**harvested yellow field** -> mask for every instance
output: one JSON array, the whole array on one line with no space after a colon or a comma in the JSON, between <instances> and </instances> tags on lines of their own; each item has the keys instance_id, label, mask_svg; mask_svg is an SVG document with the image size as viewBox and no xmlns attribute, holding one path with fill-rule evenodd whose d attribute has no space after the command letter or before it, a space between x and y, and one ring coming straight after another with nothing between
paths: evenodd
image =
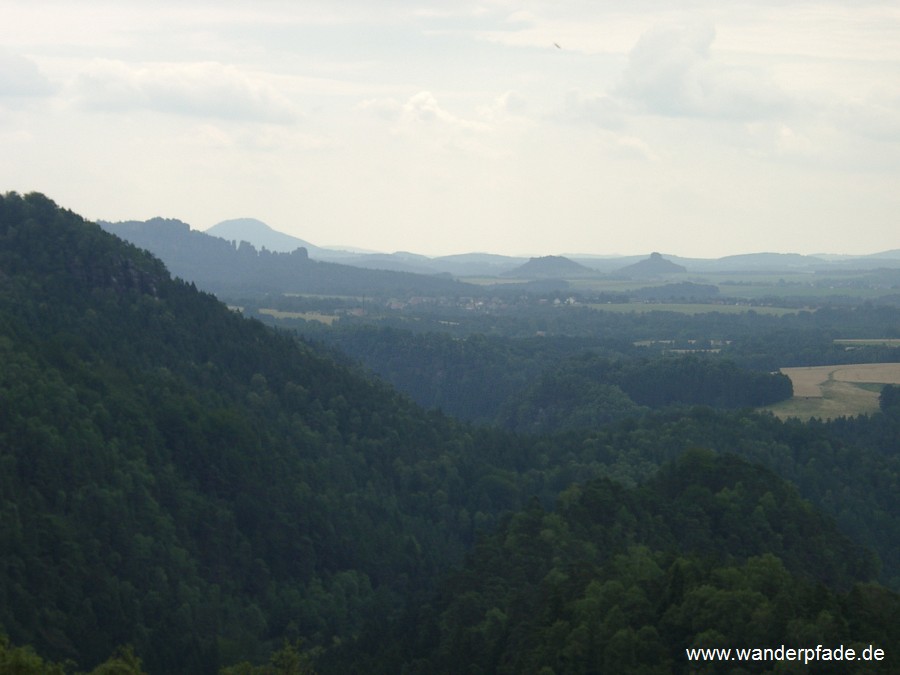
<instances>
[{"instance_id":1,"label":"harvested yellow field","mask_svg":"<svg viewBox=\"0 0 900 675\"><path fill-rule=\"evenodd\" d=\"M845 347L866 346L877 346L900 347L900 339L894 338L878 338L874 339L835 339L833 343L847 346Z\"/></svg>"},{"instance_id":2,"label":"harvested yellow field","mask_svg":"<svg viewBox=\"0 0 900 675\"><path fill-rule=\"evenodd\" d=\"M875 363L873 364L862 364L789 368L784 368L780 371L790 378L793 385L795 397L823 397L823 387L830 382L871 383L884 384L900 384L900 363Z\"/></svg>"},{"instance_id":3,"label":"harvested yellow field","mask_svg":"<svg viewBox=\"0 0 900 675\"><path fill-rule=\"evenodd\" d=\"M293 312L266 308L258 310L260 314L265 314L271 316L276 319L303 319L309 321L317 321L325 324L330 325L335 321L337 317L333 315L324 314L316 312Z\"/></svg>"},{"instance_id":4,"label":"harvested yellow field","mask_svg":"<svg viewBox=\"0 0 900 675\"><path fill-rule=\"evenodd\" d=\"M845 382L856 382L890 384L900 384L900 363L874 363L843 366L834 372L834 379Z\"/></svg>"},{"instance_id":5,"label":"harvested yellow field","mask_svg":"<svg viewBox=\"0 0 900 675\"><path fill-rule=\"evenodd\" d=\"M768 408L779 417L799 417L803 418L818 417L824 419L875 412L878 408L879 384L900 384L900 363L876 363L790 368L780 369L793 382L794 398Z\"/></svg>"},{"instance_id":6,"label":"harvested yellow field","mask_svg":"<svg viewBox=\"0 0 900 675\"><path fill-rule=\"evenodd\" d=\"M821 388L824 383L828 382L836 368L835 366L819 366L813 367L782 368L780 372L788 376L791 380L793 387L794 397L821 397L823 393Z\"/></svg>"}]
</instances>

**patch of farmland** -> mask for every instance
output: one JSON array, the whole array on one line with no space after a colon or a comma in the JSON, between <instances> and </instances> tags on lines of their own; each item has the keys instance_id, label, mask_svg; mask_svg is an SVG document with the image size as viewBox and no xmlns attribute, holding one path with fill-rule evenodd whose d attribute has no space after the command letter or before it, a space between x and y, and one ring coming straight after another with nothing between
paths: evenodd
<instances>
[{"instance_id":1,"label":"patch of farmland","mask_svg":"<svg viewBox=\"0 0 900 675\"><path fill-rule=\"evenodd\" d=\"M275 309L265 308L259 310L259 313L271 316L276 319L301 319L309 321L317 321L324 324L331 325L337 317L333 315L316 312L294 312L277 310Z\"/></svg>"},{"instance_id":2,"label":"patch of farmland","mask_svg":"<svg viewBox=\"0 0 900 675\"><path fill-rule=\"evenodd\" d=\"M900 384L900 363L858 364L791 368L780 369L793 382L794 398L767 408L780 417L797 417L804 418L817 417L825 419L877 412L880 387L885 384Z\"/></svg>"},{"instance_id":3,"label":"patch of farmland","mask_svg":"<svg viewBox=\"0 0 900 675\"><path fill-rule=\"evenodd\" d=\"M835 339L834 343L838 345L842 345L849 349L854 347L873 346L900 347L900 339L894 338L880 338L878 339Z\"/></svg>"},{"instance_id":4,"label":"patch of farmland","mask_svg":"<svg viewBox=\"0 0 900 675\"><path fill-rule=\"evenodd\" d=\"M604 311L622 313L644 313L658 311L672 312L691 315L709 313L736 314L744 314L752 311L756 313L777 316L797 313L801 310L793 308L748 305L703 303L676 303L654 302L628 302L626 303L608 303L604 304L592 303L585 305L593 309Z\"/></svg>"}]
</instances>

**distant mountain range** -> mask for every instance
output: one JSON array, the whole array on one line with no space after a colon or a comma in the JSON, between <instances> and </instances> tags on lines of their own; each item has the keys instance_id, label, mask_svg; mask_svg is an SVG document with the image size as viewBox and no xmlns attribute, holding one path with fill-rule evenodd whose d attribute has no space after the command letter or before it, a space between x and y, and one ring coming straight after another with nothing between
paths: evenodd
<instances>
[{"instance_id":1,"label":"distant mountain range","mask_svg":"<svg viewBox=\"0 0 900 675\"><path fill-rule=\"evenodd\" d=\"M244 239L228 240L191 229L185 222L171 219L155 218L147 221L99 222L102 228L139 247L146 249L161 259L174 276L193 282L202 289L220 295L244 297L275 292L380 297L423 295L438 296L474 295L481 291L477 287L454 279L448 275L415 274L381 269L368 269L310 258L306 247L298 247L289 252L272 251L265 247L258 248ZM271 235L252 223L250 231L263 232L272 241Z\"/></svg>"},{"instance_id":2,"label":"distant mountain range","mask_svg":"<svg viewBox=\"0 0 900 675\"><path fill-rule=\"evenodd\" d=\"M433 257L408 252L372 253L316 246L302 239L279 232L261 221L251 218L241 218L221 222L208 229L205 233L234 242L246 241L257 248L277 252L290 252L299 247L306 248L310 257L316 260L340 263L357 267L431 275L448 274L457 277L516 277L514 270L520 270L522 279L539 279L562 275L550 273L549 262L566 260L585 269L568 266L569 276L590 275L598 273L642 277L650 270L650 275L680 273L672 266L666 272L660 264L640 265L649 256L595 256L571 254L530 259L546 261L532 266L529 258L477 252ZM809 255L765 252L734 255L714 259L692 258L661 254L660 259L682 268L686 273L778 273L853 270L870 270L880 268L900 268L900 248L862 256L839 255L831 254Z\"/></svg>"}]
</instances>

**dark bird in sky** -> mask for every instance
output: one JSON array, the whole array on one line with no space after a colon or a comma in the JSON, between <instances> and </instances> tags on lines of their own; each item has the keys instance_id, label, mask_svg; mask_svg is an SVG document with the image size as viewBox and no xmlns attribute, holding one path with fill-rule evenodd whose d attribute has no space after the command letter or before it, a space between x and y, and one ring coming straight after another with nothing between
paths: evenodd
<instances>
[{"instance_id":1,"label":"dark bird in sky","mask_svg":"<svg viewBox=\"0 0 900 675\"><path fill-rule=\"evenodd\" d=\"M555 48L561 49L561 47L558 43L554 42L553 44L557 47Z\"/></svg>"}]
</instances>

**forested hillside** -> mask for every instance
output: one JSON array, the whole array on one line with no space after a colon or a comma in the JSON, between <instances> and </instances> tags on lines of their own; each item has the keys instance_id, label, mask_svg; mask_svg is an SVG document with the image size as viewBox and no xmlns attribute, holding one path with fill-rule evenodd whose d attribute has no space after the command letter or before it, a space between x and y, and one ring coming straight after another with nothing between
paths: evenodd
<instances>
[{"instance_id":1,"label":"forested hillside","mask_svg":"<svg viewBox=\"0 0 900 675\"><path fill-rule=\"evenodd\" d=\"M315 666L318 672L539 672L687 672L678 648L762 636L799 641L868 640L889 651L894 645L900 573L900 418L894 389L885 389L881 414L808 425L737 409L679 405L654 411L636 387L622 417L559 433L517 434L491 427L471 427L418 407L395 390L313 344L245 318L191 284L171 278L161 262L37 194L0 196L0 636L0 659L27 659L32 672L50 672L37 658L89 670L109 658L152 673L264 673L267 659L289 642L274 660ZM687 363L688 373L741 378L747 374L714 361L617 361L615 348L579 364L575 339L540 346L555 358L572 359L566 378L607 368L621 390ZM478 354L507 346L484 339ZM691 621L699 607L708 630ZM750 615L735 610L752 602Z\"/></svg>"},{"instance_id":2,"label":"forested hillside","mask_svg":"<svg viewBox=\"0 0 900 675\"><path fill-rule=\"evenodd\" d=\"M381 270L371 270L329 262L311 260L305 247L288 253L256 248L246 241L234 242L190 229L189 225L178 220L156 218L148 221L131 221L102 224L105 229L136 245L151 251L165 261L173 275L195 282L201 289L219 294L252 296L270 292L313 293L329 293L343 295L405 296L424 293L454 295L472 293L476 287L446 277Z\"/></svg>"},{"instance_id":3,"label":"forested hillside","mask_svg":"<svg viewBox=\"0 0 900 675\"><path fill-rule=\"evenodd\" d=\"M438 408L449 415L475 423L496 425L513 430L544 433L588 428L640 413L642 407L659 408L681 405L706 405L722 408L759 407L791 397L791 381L784 375L741 368L733 359L715 354L660 355L622 340L581 338L567 336L514 338L476 334L458 338L441 332L418 333L389 327L359 326L309 331L316 338L352 356L426 408Z\"/></svg>"},{"instance_id":4,"label":"forested hillside","mask_svg":"<svg viewBox=\"0 0 900 675\"><path fill-rule=\"evenodd\" d=\"M388 611L399 599L429 584L434 573L459 557L475 512L460 523L441 515L448 498L422 500L404 486L414 468L438 463L441 455L472 442L443 419L424 414L382 385L364 379L296 341L231 312L214 298L169 277L158 260L116 239L40 195L7 195L0 201L0 303L2 490L0 625L16 643L31 643L47 654L89 665L107 657L118 644L133 643L152 672L209 671L240 658L259 658L285 638L302 636L312 644L351 635L367 616Z\"/></svg>"},{"instance_id":5,"label":"forested hillside","mask_svg":"<svg viewBox=\"0 0 900 675\"><path fill-rule=\"evenodd\" d=\"M433 606L410 615L390 638L362 644L376 657L367 659L368 672L448 673L637 673L646 674L779 672L773 663L733 664L690 664L685 657L685 648L791 644L844 644L860 651L874 640L888 652L900 648L894 622L900 618L900 597L872 585L857 585L850 594L833 590L870 573L872 561L799 499L793 490L768 472L732 457L691 450L641 487L630 490L601 479L564 490L554 513L535 504L504 520L498 532L481 540L461 571L447 581ZM820 666L792 672L893 672L883 664L842 664L836 669Z\"/></svg>"}]
</instances>

